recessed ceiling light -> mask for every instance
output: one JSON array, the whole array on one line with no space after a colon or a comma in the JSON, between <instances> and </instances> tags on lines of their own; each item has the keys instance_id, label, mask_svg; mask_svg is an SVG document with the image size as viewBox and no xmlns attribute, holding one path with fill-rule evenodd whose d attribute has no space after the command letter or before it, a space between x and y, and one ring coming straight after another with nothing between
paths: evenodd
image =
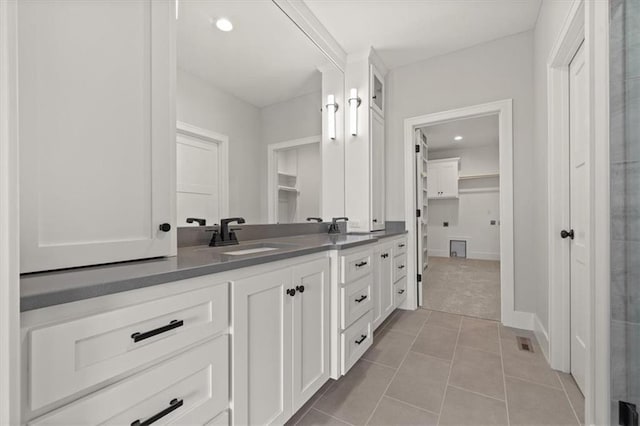
<instances>
[{"instance_id":1,"label":"recessed ceiling light","mask_svg":"<svg viewBox=\"0 0 640 426\"><path fill-rule=\"evenodd\" d=\"M220 18L215 21L215 23L216 27L221 31L226 32L230 32L233 28L233 24L228 19L224 18Z\"/></svg>"},{"instance_id":2,"label":"recessed ceiling light","mask_svg":"<svg viewBox=\"0 0 640 426\"><path fill-rule=\"evenodd\" d=\"M463 137L461 136L455 136L454 139L455 141L459 141L463 139Z\"/></svg>"}]
</instances>

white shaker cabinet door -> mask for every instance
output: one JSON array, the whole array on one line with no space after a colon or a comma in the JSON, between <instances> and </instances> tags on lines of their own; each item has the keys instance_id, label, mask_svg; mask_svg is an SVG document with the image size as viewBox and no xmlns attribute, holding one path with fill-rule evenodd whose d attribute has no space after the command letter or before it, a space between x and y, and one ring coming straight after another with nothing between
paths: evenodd
<instances>
[{"instance_id":1,"label":"white shaker cabinet door","mask_svg":"<svg viewBox=\"0 0 640 426\"><path fill-rule=\"evenodd\" d=\"M297 410L316 393L329 378L330 374L330 270L328 259L321 259L297 266L293 270L293 286L296 290L293 307L293 377L293 413Z\"/></svg>"},{"instance_id":2,"label":"white shaker cabinet door","mask_svg":"<svg viewBox=\"0 0 640 426\"><path fill-rule=\"evenodd\" d=\"M239 280L232 285L234 309L233 320L234 345L233 352L233 425L282 425L292 414L291 378L292 353L291 349L292 323L292 307L295 296L290 295L294 288L291 278L291 269L288 268Z\"/></svg>"},{"instance_id":3,"label":"white shaker cabinet door","mask_svg":"<svg viewBox=\"0 0 640 426\"><path fill-rule=\"evenodd\" d=\"M169 255L172 251L174 198L171 183L175 174L174 119L174 44L175 8L172 2L147 0L59 1L34 0L17 3L18 33L19 127L21 198L21 269L22 273Z\"/></svg>"},{"instance_id":4,"label":"white shaker cabinet door","mask_svg":"<svg viewBox=\"0 0 640 426\"><path fill-rule=\"evenodd\" d=\"M385 154L384 119L371 111L371 189L371 210L370 215L371 219L370 230L380 230L385 228Z\"/></svg>"}]
</instances>

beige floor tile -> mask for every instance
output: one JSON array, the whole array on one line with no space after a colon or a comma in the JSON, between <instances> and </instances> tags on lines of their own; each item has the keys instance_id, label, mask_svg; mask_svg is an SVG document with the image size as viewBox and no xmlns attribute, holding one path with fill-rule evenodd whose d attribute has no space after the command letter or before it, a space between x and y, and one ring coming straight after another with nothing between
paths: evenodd
<instances>
[{"instance_id":1,"label":"beige floor tile","mask_svg":"<svg viewBox=\"0 0 640 426\"><path fill-rule=\"evenodd\" d=\"M569 398L569 400L581 424L585 424L585 419L584 415L585 411L585 401L584 397L572 376L568 374L560 372L556 372L558 375Z\"/></svg>"},{"instance_id":2,"label":"beige floor tile","mask_svg":"<svg viewBox=\"0 0 640 426\"><path fill-rule=\"evenodd\" d=\"M341 426L348 426L348 423L346 423L314 409L308 411L300 421L296 424L300 426L318 426L322 425Z\"/></svg>"},{"instance_id":3,"label":"beige floor tile","mask_svg":"<svg viewBox=\"0 0 640 426\"><path fill-rule=\"evenodd\" d=\"M510 425L552 425L556 426L569 425L576 425L578 422L571 408L563 390L540 385L508 377L506 377L507 399L509 410Z\"/></svg>"},{"instance_id":4,"label":"beige floor tile","mask_svg":"<svg viewBox=\"0 0 640 426\"><path fill-rule=\"evenodd\" d=\"M458 345L480 349L498 354L500 353L499 336L497 322L465 318L464 317L462 324L460 335L458 341Z\"/></svg>"},{"instance_id":5,"label":"beige floor tile","mask_svg":"<svg viewBox=\"0 0 640 426\"><path fill-rule=\"evenodd\" d=\"M504 399L504 386L501 360L499 355L476 349L458 346L455 355L452 366L449 382L451 385L499 399Z\"/></svg>"},{"instance_id":6,"label":"beige floor tile","mask_svg":"<svg viewBox=\"0 0 640 426\"><path fill-rule=\"evenodd\" d=\"M534 353L526 351L520 350L514 340L510 339L502 339L502 351L504 371L505 375L552 387L561 388L560 382L556 374L550 367L538 346L534 342Z\"/></svg>"},{"instance_id":7,"label":"beige floor tile","mask_svg":"<svg viewBox=\"0 0 640 426\"><path fill-rule=\"evenodd\" d=\"M314 405L317 409L354 425L361 425L365 423L375 408L378 401L394 376L395 370L390 368L364 361L359 361L350 371L333 385L329 392L325 393Z\"/></svg>"},{"instance_id":8,"label":"beige floor tile","mask_svg":"<svg viewBox=\"0 0 640 426\"><path fill-rule=\"evenodd\" d=\"M387 397L383 397L368 424L373 425L385 426L394 425L437 425L438 421L438 415L419 409Z\"/></svg>"},{"instance_id":9,"label":"beige floor tile","mask_svg":"<svg viewBox=\"0 0 640 426\"><path fill-rule=\"evenodd\" d=\"M285 423L286 426L292 426L299 422L302 417L307 413L316 401L334 385L336 381L330 378L300 409L292 416L290 420Z\"/></svg>"},{"instance_id":10,"label":"beige floor tile","mask_svg":"<svg viewBox=\"0 0 640 426\"><path fill-rule=\"evenodd\" d=\"M396 376L387 390L386 394L394 398L435 413L439 412L449 372L450 363L446 361L410 351L398 372Z\"/></svg>"},{"instance_id":11,"label":"beige floor tile","mask_svg":"<svg viewBox=\"0 0 640 426\"><path fill-rule=\"evenodd\" d=\"M506 406L505 402L494 399L452 387L448 387L439 423L441 425L450 425L454 426L471 425L508 425Z\"/></svg>"},{"instance_id":12,"label":"beige floor tile","mask_svg":"<svg viewBox=\"0 0 640 426\"><path fill-rule=\"evenodd\" d=\"M404 333L396 332L391 329L387 328L376 334L374 339L374 343L370 349L364 354L363 358L370 361L375 362L395 368L398 368L413 343L414 337Z\"/></svg>"},{"instance_id":13,"label":"beige floor tile","mask_svg":"<svg viewBox=\"0 0 640 426\"><path fill-rule=\"evenodd\" d=\"M416 336L429 316L430 315L429 311L419 309L414 311L402 310L398 310L389 321L385 329L401 332Z\"/></svg>"},{"instance_id":14,"label":"beige floor tile","mask_svg":"<svg viewBox=\"0 0 640 426\"><path fill-rule=\"evenodd\" d=\"M411 350L420 353L433 356L447 360L451 360L453 356L454 351L458 334L457 330L433 326L425 325L413 345Z\"/></svg>"},{"instance_id":15,"label":"beige floor tile","mask_svg":"<svg viewBox=\"0 0 640 426\"><path fill-rule=\"evenodd\" d=\"M461 316L444 312L432 311L427 323L432 326L436 326L458 330L460 326L462 318Z\"/></svg>"}]
</instances>

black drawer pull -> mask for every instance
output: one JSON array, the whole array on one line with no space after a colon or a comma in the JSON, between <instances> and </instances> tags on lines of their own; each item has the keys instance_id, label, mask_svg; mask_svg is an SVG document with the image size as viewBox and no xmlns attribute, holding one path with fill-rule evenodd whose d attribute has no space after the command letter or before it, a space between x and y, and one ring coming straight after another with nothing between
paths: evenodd
<instances>
[{"instance_id":1,"label":"black drawer pull","mask_svg":"<svg viewBox=\"0 0 640 426\"><path fill-rule=\"evenodd\" d=\"M402 248L406 246L404 245L406 244L402 243L397 245L399 246L397 247Z\"/></svg>"},{"instance_id":2,"label":"black drawer pull","mask_svg":"<svg viewBox=\"0 0 640 426\"><path fill-rule=\"evenodd\" d=\"M369 263L365 261L363 261L354 265L358 268L368 265L367 264Z\"/></svg>"},{"instance_id":3,"label":"black drawer pull","mask_svg":"<svg viewBox=\"0 0 640 426\"><path fill-rule=\"evenodd\" d=\"M403 265L399 265L398 268L398 269L402 269L405 268L405 265L401 264Z\"/></svg>"},{"instance_id":4,"label":"black drawer pull","mask_svg":"<svg viewBox=\"0 0 640 426\"><path fill-rule=\"evenodd\" d=\"M405 289L400 289L402 290L398 291L398 294L403 294L405 291Z\"/></svg>"},{"instance_id":5,"label":"black drawer pull","mask_svg":"<svg viewBox=\"0 0 640 426\"><path fill-rule=\"evenodd\" d=\"M169 402L170 406L161 411L142 422L138 419L131 423L131 426L147 426L152 424L179 408L185 404L183 400L174 399Z\"/></svg>"},{"instance_id":6,"label":"black drawer pull","mask_svg":"<svg viewBox=\"0 0 640 426\"><path fill-rule=\"evenodd\" d=\"M368 296L366 295L361 295L360 298L356 299L355 301L356 303L360 303L366 299L367 299Z\"/></svg>"},{"instance_id":7,"label":"black drawer pull","mask_svg":"<svg viewBox=\"0 0 640 426\"><path fill-rule=\"evenodd\" d=\"M162 327L142 333L138 332L132 334L131 337L134 341L136 343L154 336L180 327L184 325L184 320L172 320L170 323Z\"/></svg>"},{"instance_id":8,"label":"black drawer pull","mask_svg":"<svg viewBox=\"0 0 640 426\"><path fill-rule=\"evenodd\" d=\"M382 255L381 253L381 258L388 258L389 254L387 253L383 253Z\"/></svg>"},{"instance_id":9,"label":"black drawer pull","mask_svg":"<svg viewBox=\"0 0 640 426\"><path fill-rule=\"evenodd\" d=\"M367 335L361 335L360 339L356 340L355 343L359 345L367 338Z\"/></svg>"}]
</instances>

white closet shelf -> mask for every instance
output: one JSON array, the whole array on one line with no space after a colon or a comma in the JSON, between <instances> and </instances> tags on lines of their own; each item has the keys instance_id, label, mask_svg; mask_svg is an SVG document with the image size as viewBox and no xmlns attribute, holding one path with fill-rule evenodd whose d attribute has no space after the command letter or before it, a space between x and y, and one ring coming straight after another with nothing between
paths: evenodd
<instances>
[{"instance_id":1,"label":"white closet shelf","mask_svg":"<svg viewBox=\"0 0 640 426\"><path fill-rule=\"evenodd\" d=\"M469 193L482 193L499 192L499 187L489 187L487 188L480 188L460 189L459 192L460 194Z\"/></svg>"},{"instance_id":2,"label":"white closet shelf","mask_svg":"<svg viewBox=\"0 0 640 426\"><path fill-rule=\"evenodd\" d=\"M299 193L299 192L296 187L292 187L280 185L278 186L278 190L282 191Z\"/></svg>"},{"instance_id":3,"label":"white closet shelf","mask_svg":"<svg viewBox=\"0 0 640 426\"><path fill-rule=\"evenodd\" d=\"M499 177L499 172L487 172L489 173L484 173L465 175L459 175L458 179L460 180L481 179L486 178Z\"/></svg>"},{"instance_id":4,"label":"white closet shelf","mask_svg":"<svg viewBox=\"0 0 640 426\"><path fill-rule=\"evenodd\" d=\"M278 175L287 177L296 178L297 178L297 175L295 174L286 173L282 172L278 172Z\"/></svg>"}]
</instances>

